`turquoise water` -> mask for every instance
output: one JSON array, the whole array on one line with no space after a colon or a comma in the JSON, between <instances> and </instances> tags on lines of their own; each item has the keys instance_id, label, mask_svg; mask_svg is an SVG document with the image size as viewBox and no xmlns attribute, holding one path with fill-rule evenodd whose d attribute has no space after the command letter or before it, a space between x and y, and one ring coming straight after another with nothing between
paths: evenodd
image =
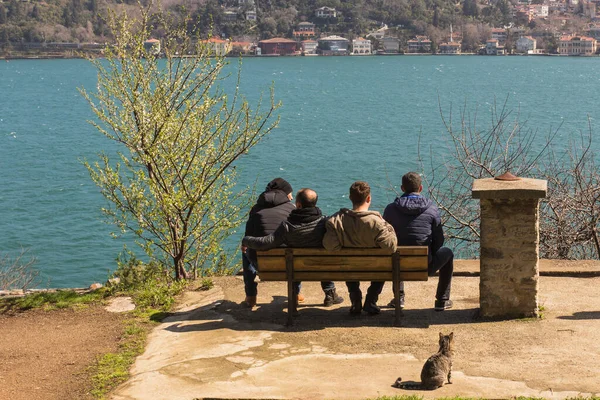
<instances>
[{"instance_id":1,"label":"turquoise water","mask_svg":"<svg viewBox=\"0 0 600 400\"><path fill-rule=\"evenodd\" d=\"M368 180L373 188L374 208L381 211L394 196L386 189L408 170L418 169L416 149L419 131L424 145L433 145L432 155L437 161L449 153L440 139L444 130L439 113L438 100L445 114L452 108L456 114L463 106L485 119L494 100L501 104L508 98L508 104L528 125L544 134L562 124L559 139L579 130L586 130L588 115L594 125L600 109L600 60L596 58L522 57L475 57L412 56L408 57L343 57L253 58L243 60L241 91L253 102L274 83L276 99L283 103L279 128L239 163L242 182L262 188L270 179L282 175L296 188L311 187L319 193L321 208L329 214L349 204L346 193L350 184L357 179ZM29 255L37 258L36 266L42 271L45 285L56 287L79 286L106 279L108 272L116 267L115 259L124 241L110 238L111 226L104 223L99 209L106 204L80 162L83 157L93 161L98 150L114 150L113 145L85 122L93 116L88 105L78 92L77 87L95 88L95 70L84 60L11 60L0 65L0 253L15 255L22 249L29 249ZM229 241L234 244L239 238L239 233Z\"/></svg>"}]
</instances>

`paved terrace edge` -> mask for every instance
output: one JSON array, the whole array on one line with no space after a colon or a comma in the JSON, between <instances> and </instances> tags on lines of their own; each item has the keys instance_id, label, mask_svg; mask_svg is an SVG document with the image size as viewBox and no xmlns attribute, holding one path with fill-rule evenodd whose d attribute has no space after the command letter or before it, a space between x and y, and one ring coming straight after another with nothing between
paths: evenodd
<instances>
[{"instance_id":1,"label":"paved terrace edge","mask_svg":"<svg viewBox=\"0 0 600 400\"><path fill-rule=\"evenodd\" d=\"M567 260L539 259L539 272L540 276L555 277L574 277L579 278L596 277L600 277L600 260ZM471 277L476 277L480 275L480 259L455 259L454 276ZM88 293L94 290L90 288L77 288L72 288L29 289L24 291L20 290L0 290L0 298L19 297L29 294L44 292L66 291L73 290L81 294Z\"/></svg>"}]
</instances>

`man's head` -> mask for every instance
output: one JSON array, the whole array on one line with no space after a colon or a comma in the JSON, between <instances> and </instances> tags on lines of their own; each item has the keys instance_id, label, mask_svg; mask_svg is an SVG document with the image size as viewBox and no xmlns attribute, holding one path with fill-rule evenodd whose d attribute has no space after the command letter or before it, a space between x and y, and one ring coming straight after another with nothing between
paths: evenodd
<instances>
[{"instance_id":1,"label":"man's head","mask_svg":"<svg viewBox=\"0 0 600 400\"><path fill-rule=\"evenodd\" d=\"M355 209L366 204L368 206L371 201L371 192L370 187L368 183L363 181L355 181L351 186L349 192L349 197L352 202L354 210Z\"/></svg>"},{"instance_id":2,"label":"man's head","mask_svg":"<svg viewBox=\"0 0 600 400\"><path fill-rule=\"evenodd\" d=\"M407 172L402 178L402 183L401 190L405 193L420 193L422 190L422 182L421 178L419 174L415 172Z\"/></svg>"},{"instance_id":3,"label":"man's head","mask_svg":"<svg viewBox=\"0 0 600 400\"><path fill-rule=\"evenodd\" d=\"M300 209L305 208L316 207L317 201L318 201L318 197L317 193L313 190L308 188L302 188L297 192L296 197L296 207Z\"/></svg>"},{"instance_id":4,"label":"man's head","mask_svg":"<svg viewBox=\"0 0 600 400\"><path fill-rule=\"evenodd\" d=\"M288 195L288 198L292 199L292 194L293 190L291 184L288 183L285 179L281 178L275 178L267 184L266 189L265 187L265 192L268 192L274 190L278 190L282 191Z\"/></svg>"}]
</instances>

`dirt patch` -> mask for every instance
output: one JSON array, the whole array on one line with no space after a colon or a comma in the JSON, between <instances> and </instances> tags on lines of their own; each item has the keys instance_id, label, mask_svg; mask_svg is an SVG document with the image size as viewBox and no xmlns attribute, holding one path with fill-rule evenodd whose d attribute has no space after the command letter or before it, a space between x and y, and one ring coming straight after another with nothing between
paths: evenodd
<instances>
[{"instance_id":1,"label":"dirt patch","mask_svg":"<svg viewBox=\"0 0 600 400\"><path fill-rule=\"evenodd\" d=\"M48 311L36 310L10 315L0 315L0 399L22 400L53 399L91 399L89 392L92 386L89 368L100 354L116 351L123 330L123 315L106 312L99 304L77 310L69 309Z\"/></svg>"}]
</instances>

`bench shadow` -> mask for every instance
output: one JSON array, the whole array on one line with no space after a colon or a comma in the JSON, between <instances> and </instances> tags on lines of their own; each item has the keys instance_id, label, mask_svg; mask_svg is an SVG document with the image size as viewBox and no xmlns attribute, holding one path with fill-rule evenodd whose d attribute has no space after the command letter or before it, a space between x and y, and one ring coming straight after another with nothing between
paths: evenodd
<instances>
[{"instance_id":1,"label":"bench shadow","mask_svg":"<svg viewBox=\"0 0 600 400\"><path fill-rule=\"evenodd\" d=\"M583 320L600 319L600 311L583 311L581 312L576 312L571 315L566 316L560 316L556 317L559 319L574 320Z\"/></svg>"},{"instance_id":2,"label":"bench shadow","mask_svg":"<svg viewBox=\"0 0 600 400\"><path fill-rule=\"evenodd\" d=\"M224 328L243 331L254 330L281 331L297 332L319 330L327 328L379 327L398 328L394 325L395 319L395 313L393 308L382 308L382 314L371 316L364 313L359 316L353 316L349 314L349 305L339 307L325 308L316 304L300 304L293 326L285 326L288 318L287 309L287 296L274 296L273 301L251 310L239 304L226 300L216 302L187 312L171 313L161 321L165 323L182 322L173 324L164 329L173 332L208 331ZM431 309L404 309L399 328L419 328L426 329L432 326L441 325L464 324L487 322L478 318L478 308L447 310L439 313Z\"/></svg>"}]
</instances>

